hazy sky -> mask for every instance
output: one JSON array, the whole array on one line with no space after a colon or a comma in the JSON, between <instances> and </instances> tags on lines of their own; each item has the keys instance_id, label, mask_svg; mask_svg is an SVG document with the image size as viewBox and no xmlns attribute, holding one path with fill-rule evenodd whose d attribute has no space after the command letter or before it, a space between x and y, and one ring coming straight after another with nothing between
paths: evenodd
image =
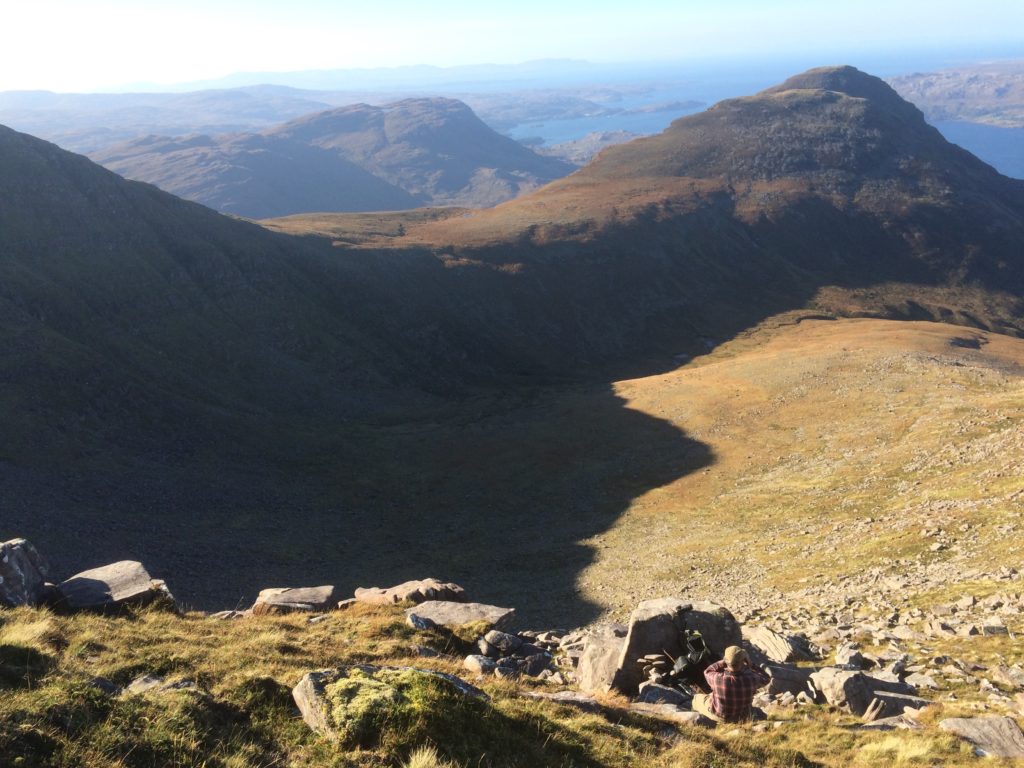
<instances>
[{"instance_id":1,"label":"hazy sky","mask_svg":"<svg viewBox=\"0 0 1024 768\"><path fill-rule=\"evenodd\" d=\"M721 55L803 53L840 54L888 49L1003 46L1024 42L1024 0L617 0L516 0L512 3L483 0L199 0L0 0L0 90L39 89L71 91L96 90L137 82L175 83L220 77L238 71L293 71L306 69L520 62L540 58L574 58L594 61L677 60Z\"/></svg>"}]
</instances>

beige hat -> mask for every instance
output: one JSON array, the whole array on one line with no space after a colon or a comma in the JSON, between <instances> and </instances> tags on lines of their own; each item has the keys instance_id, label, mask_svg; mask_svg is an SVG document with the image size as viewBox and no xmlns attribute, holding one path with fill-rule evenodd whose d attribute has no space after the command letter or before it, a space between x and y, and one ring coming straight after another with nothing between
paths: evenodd
<instances>
[{"instance_id":1,"label":"beige hat","mask_svg":"<svg viewBox=\"0 0 1024 768\"><path fill-rule=\"evenodd\" d=\"M746 661L749 661L749 655L744 649L738 646L729 646L724 653L724 659L728 667L733 670L741 668Z\"/></svg>"}]
</instances>

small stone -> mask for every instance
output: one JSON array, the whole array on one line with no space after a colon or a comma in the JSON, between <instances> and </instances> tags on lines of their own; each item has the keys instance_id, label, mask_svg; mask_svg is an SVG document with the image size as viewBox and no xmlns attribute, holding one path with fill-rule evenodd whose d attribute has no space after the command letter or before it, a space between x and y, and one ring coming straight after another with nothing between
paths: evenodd
<instances>
[{"instance_id":1,"label":"small stone","mask_svg":"<svg viewBox=\"0 0 1024 768\"><path fill-rule=\"evenodd\" d=\"M470 655L465 658L463 665L466 669L474 673L486 675L494 671L497 665L494 660L483 655Z\"/></svg>"}]
</instances>

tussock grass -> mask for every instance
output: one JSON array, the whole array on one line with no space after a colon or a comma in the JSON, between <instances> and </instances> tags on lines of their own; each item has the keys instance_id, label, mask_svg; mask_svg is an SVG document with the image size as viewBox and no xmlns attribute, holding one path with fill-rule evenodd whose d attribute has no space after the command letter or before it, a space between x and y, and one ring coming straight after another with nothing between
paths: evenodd
<instances>
[{"instance_id":1,"label":"tussock grass","mask_svg":"<svg viewBox=\"0 0 1024 768\"><path fill-rule=\"evenodd\" d=\"M972 755L937 727L937 719L959 712L949 708L926 715L921 733L895 734L859 730L857 719L818 707L789 712L764 732L749 724L715 730L681 727L627 712L621 697L603 697L610 714L600 715L521 696L522 691L544 685L533 681L473 680L492 697L476 718L464 711L460 720L449 706L436 706L430 712L411 710L401 719L384 718L359 746L317 738L299 718L290 690L308 670L355 663L420 667L463 675L458 657L420 657L417 645L445 645L451 638L412 631L404 623L401 607L353 607L312 625L301 615L218 621L196 614L176 615L148 609L124 617L58 616L32 609L0 610L0 628L9 648L29 649L47 662L29 681L0 679L0 765L21 768L199 766L290 766L364 768L568 767L737 768L768 766L779 768L846 768L875 765L971 765ZM97 687L101 679L123 687L139 674L160 674L168 681L195 681L196 689L111 695ZM417 694L409 701L430 702Z\"/></svg>"}]
</instances>

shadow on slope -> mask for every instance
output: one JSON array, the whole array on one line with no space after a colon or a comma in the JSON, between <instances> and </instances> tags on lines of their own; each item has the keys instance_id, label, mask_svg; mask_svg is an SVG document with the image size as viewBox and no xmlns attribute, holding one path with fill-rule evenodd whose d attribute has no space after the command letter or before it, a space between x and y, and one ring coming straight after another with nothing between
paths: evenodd
<instances>
[{"instance_id":1,"label":"shadow on slope","mask_svg":"<svg viewBox=\"0 0 1024 768\"><path fill-rule=\"evenodd\" d=\"M81 463L59 472L24 469L10 462L0 463L4 533L26 535L51 557L58 575L122 558L141 559L186 603L211 610L250 604L260 587L334 583L349 591L357 586L384 585L431 575L460 582L474 599L513 605L530 624L572 626L595 618L602 607L584 602L576 593L576 578L594 559L588 539L611 527L636 496L708 465L713 459L709 448L664 421L627 409L607 386L577 386L568 389L471 399L425 421L417 417L395 424L336 429L329 438L292 436L290 445L249 445L218 465L141 466L135 461L122 469L84 471Z\"/></svg>"}]
</instances>

